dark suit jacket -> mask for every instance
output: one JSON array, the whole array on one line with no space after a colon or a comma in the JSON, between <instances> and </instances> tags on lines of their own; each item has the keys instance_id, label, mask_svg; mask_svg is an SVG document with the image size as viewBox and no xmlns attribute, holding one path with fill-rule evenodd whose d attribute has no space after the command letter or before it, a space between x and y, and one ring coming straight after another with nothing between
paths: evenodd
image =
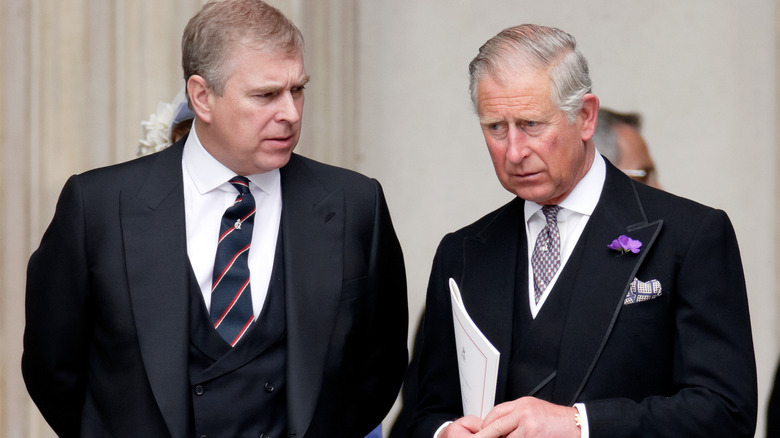
<instances>
[{"instance_id":1,"label":"dark suit jacket","mask_svg":"<svg viewBox=\"0 0 780 438\"><path fill-rule=\"evenodd\" d=\"M560 323L564 328L550 401L564 405L585 402L592 437L752 437L756 426L757 400L756 373L744 279L735 233L725 213L634 182L608 163L606 181L599 201L574 251L584 255L578 259L570 258L552 292L571 289L570 308ZM472 318L501 353L496 402L506 401L509 360L512 354L512 314L516 297L527 299L527 242L524 225L524 200L517 199L443 239L435 257L429 285L423 329L419 376L419 394L412 436L430 438L439 425L462 415L447 278L453 277L459 283L465 305ZM654 300L623 306L630 282L636 277L643 281L658 279L662 285L662 295ZM640 253L622 255L606 246L623 233L643 243ZM538 375L538 384L550 376Z\"/></svg>"},{"instance_id":2,"label":"dark suit jacket","mask_svg":"<svg viewBox=\"0 0 780 438\"><path fill-rule=\"evenodd\" d=\"M183 141L158 154L71 177L63 190L53 220L28 266L23 372L29 392L51 426L60 436L177 437L192 436L188 375L189 313L188 277L190 270L187 254L181 163ZM288 354L287 365L289 431L299 437L362 437L382 421L397 395L407 362L406 345L407 316L405 274L402 256L379 182L295 155L281 171L283 208L282 213Z\"/></svg>"}]
</instances>

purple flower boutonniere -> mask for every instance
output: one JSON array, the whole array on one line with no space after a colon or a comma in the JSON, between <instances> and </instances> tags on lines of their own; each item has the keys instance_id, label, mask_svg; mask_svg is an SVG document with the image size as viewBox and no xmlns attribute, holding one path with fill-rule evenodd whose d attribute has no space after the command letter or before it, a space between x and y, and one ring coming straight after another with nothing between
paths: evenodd
<instances>
[{"instance_id":1,"label":"purple flower boutonniere","mask_svg":"<svg viewBox=\"0 0 780 438\"><path fill-rule=\"evenodd\" d=\"M630 252L635 254L639 252L642 245L641 241L632 239L625 235L621 235L610 244L608 248L619 251L622 255L623 254Z\"/></svg>"}]
</instances>

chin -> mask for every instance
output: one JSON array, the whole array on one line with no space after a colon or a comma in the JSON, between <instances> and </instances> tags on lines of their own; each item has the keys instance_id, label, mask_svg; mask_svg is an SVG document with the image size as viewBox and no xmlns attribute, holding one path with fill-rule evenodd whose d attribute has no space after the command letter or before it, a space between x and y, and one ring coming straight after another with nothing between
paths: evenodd
<instances>
[{"instance_id":1,"label":"chin","mask_svg":"<svg viewBox=\"0 0 780 438\"><path fill-rule=\"evenodd\" d=\"M546 204L551 199L551 195L548 193L540 193L539 191L535 191L526 189L516 189L510 191L522 199L536 203L542 205Z\"/></svg>"},{"instance_id":2,"label":"chin","mask_svg":"<svg viewBox=\"0 0 780 438\"><path fill-rule=\"evenodd\" d=\"M261 162L257 163L255 167L257 171L256 173L263 173L267 172L284 167L289 161L291 156L291 151L286 154L273 157L273 159L266 159Z\"/></svg>"}]
</instances>

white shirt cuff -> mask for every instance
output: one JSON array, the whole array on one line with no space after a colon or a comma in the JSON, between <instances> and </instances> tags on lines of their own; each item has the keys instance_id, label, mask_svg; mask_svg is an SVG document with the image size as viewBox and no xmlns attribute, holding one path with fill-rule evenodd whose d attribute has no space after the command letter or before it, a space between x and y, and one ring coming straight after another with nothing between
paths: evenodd
<instances>
[{"instance_id":1,"label":"white shirt cuff","mask_svg":"<svg viewBox=\"0 0 780 438\"><path fill-rule=\"evenodd\" d=\"M448 421L441 425L435 432L433 436L433 438L438 438L438 436L446 427L452 423L452 421Z\"/></svg>"},{"instance_id":2,"label":"white shirt cuff","mask_svg":"<svg viewBox=\"0 0 780 438\"><path fill-rule=\"evenodd\" d=\"M574 406L578 411L580 415L581 427L581 438L589 438L589 425L588 421L586 408L583 403L576 403Z\"/></svg>"}]
</instances>

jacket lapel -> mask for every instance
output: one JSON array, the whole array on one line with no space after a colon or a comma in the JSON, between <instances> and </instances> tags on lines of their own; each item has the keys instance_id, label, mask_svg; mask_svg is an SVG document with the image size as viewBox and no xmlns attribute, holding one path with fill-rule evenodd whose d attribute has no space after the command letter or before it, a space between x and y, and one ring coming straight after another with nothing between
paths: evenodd
<instances>
[{"instance_id":1,"label":"jacket lapel","mask_svg":"<svg viewBox=\"0 0 780 438\"><path fill-rule=\"evenodd\" d=\"M512 324L507 324L513 317L518 262L517 257L519 253L526 254L527 246L525 235L523 209L524 201L516 198L504 207L482 231L473 237L466 238L464 242L464 271L462 279L456 279L460 287L465 306L471 318L500 353L496 395L496 400L504 400L512 342ZM528 274L522 274L523 279Z\"/></svg>"},{"instance_id":2,"label":"jacket lapel","mask_svg":"<svg viewBox=\"0 0 780 438\"><path fill-rule=\"evenodd\" d=\"M122 192L120 204L121 227L124 241L130 295L141 354L152 391L172 436L186 436L188 427L188 386L187 375L189 294L188 269L181 163L183 141L157 155L145 183L138 193Z\"/></svg>"},{"instance_id":3,"label":"jacket lapel","mask_svg":"<svg viewBox=\"0 0 780 438\"><path fill-rule=\"evenodd\" d=\"M650 251L662 225L662 220L648 223L632 181L607 162L607 176L601 197L574 251L573 256L579 254L579 259L570 259L569 263L578 263L572 282L567 285L573 288L572 295L564 325L554 400L571 405L577 400L609 337L622 305L629 286L641 264ZM606 247L621 234L643 242L639 254L622 254Z\"/></svg>"},{"instance_id":4,"label":"jacket lapel","mask_svg":"<svg viewBox=\"0 0 780 438\"><path fill-rule=\"evenodd\" d=\"M283 235L288 345L288 408L290 431L304 437L312 419L322 382L324 369L330 345L330 338L335 321L342 288L343 262L343 247L345 227L345 201L341 190L329 191L317 180L299 156L293 155L289 163L281 170L282 192L282 231Z\"/></svg>"}]
</instances>

